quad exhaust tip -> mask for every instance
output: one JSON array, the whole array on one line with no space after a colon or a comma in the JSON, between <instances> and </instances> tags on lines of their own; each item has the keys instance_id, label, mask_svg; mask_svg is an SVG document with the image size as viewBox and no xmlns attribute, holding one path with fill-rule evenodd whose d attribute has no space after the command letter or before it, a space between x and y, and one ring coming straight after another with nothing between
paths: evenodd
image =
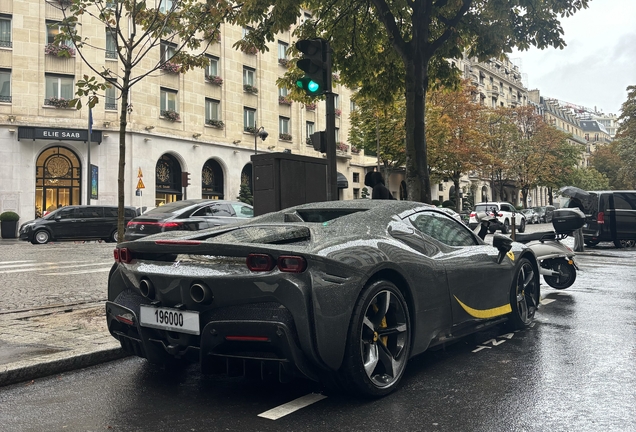
<instances>
[{"instance_id":1,"label":"quad exhaust tip","mask_svg":"<svg viewBox=\"0 0 636 432\"><path fill-rule=\"evenodd\" d=\"M155 297L155 291L154 286L150 280L146 279L142 279L140 282L139 286L140 292L143 296L149 299L154 299Z\"/></svg>"},{"instance_id":2,"label":"quad exhaust tip","mask_svg":"<svg viewBox=\"0 0 636 432\"><path fill-rule=\"evenodd\" d=\"M213 299L213 295L211 289L207 286L201 283L193 283L190 288L190 295L193 301L200 304L207 304L211 303Z\"/></svg>"}]
</instances>

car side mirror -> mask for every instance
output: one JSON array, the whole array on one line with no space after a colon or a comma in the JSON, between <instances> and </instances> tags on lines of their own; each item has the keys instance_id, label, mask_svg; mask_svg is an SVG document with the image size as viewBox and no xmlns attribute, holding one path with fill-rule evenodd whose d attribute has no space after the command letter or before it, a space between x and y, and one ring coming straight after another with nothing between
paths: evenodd
<instances>
[{"instance_id":1,"label":"car side mirror","mask_svg":"<svg viewBox=\"0 0 636 432\"><path fill-rule=\"evenodd\" d=\"M56 215L54 218L55 221L57 221L61 220L61 215Z\"/></svg>"},{"instance_id":2,"label":"car side mirror","mask_svg":"<svg viewBox=\"0 0 636 432\"><path fill-rule=\"evenodd\" d=\"M497 265L501 263L505 255L511 250L512 246L512 239L506 236L499 234L495 234L493 241L493 245L499 252L497 261Z\"/></svg>"}]
</instances>

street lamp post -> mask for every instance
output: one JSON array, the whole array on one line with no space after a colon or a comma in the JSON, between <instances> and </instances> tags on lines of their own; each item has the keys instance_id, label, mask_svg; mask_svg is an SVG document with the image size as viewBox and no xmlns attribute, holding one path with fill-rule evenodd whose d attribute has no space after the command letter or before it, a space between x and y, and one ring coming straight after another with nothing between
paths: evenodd
<instances>
[{"instance_id":1,"label":"street lamp post","mask_svg":"<svg viewBox=\"0 0 636 432\"><path fill-rule=\"evenodd\" d=\"M268 136L268 132L264 130L264 126L261 126L255 131L254 136L255 136L254 151L255 155L257 155L257 139L259 136L263 142ZM252 204L255 205L255 174L254 161L252 164Z\"/></svg>"}]
</instances>

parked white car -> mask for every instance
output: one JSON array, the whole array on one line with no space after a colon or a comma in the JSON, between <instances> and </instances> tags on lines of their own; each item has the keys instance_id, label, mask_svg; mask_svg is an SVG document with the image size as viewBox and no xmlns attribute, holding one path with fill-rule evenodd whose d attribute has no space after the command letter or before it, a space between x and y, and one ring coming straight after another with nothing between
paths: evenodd
<instances>
[{"instance_id":1,"label":"parked white car","mask_svg":"<svg viewBox=\"0 0 636 432\"><path fill-rule=\"evenodd\" d=\"M516 226L516 230L522 234L525 230L527 222L525 217L522 213L517 211L513 205L507 202L484 202L476 204L470 215L469 224L470 228L473 229L477 227L478 223L476 216L477 212L483 212L489 215L496 216L499 221L495 224L491 223L489 230L492 234L497 230L501 230L502 234L507 234L510 230L513 219Z\"/></svg>"}]
</instances>

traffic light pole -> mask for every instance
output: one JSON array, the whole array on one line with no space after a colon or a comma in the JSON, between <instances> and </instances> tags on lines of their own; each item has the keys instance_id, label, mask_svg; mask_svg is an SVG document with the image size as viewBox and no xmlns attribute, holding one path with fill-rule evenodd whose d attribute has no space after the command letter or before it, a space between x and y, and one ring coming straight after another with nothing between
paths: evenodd
<instances>
[{"instance_id":1,"label":"traffic light pole","mask_svg":"<svg viewBox=\"0 0 636 432\"><path fill-rule=\"evenodd\" d=\"M325 62L327 66L326 71L326 131L327 169L328 169L327 176L327 198L330 202L338 200L337 177L336 143L335 130L335 94L332 92L331 51L329 43L325 40Z\"/></svg>"}]
</instances>

